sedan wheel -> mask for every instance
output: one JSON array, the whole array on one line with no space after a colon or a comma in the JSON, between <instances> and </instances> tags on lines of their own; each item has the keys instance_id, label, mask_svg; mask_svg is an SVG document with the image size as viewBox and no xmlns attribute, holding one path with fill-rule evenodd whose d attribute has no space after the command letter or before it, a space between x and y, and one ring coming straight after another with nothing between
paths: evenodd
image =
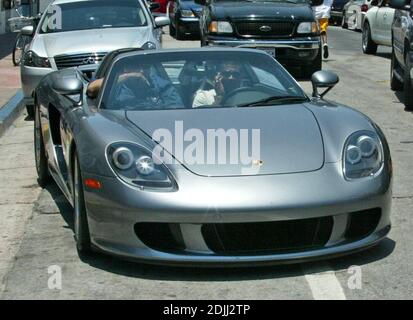
<instances>
[{"instance_id":1,"label":"sedan wheel","mask_svg":"<svg viewBox=\"0 0 413 320\"><path fill-rule=\"evenodd\" d=\"M366 23L362 31L362 48L364 53L367 54L375 54L377 51L377 44L373 42L373 41L371 38L371 32L369 24L370 23Z\"/></svg>"},{"instance_id":2,"label":"sedan wheel","mask_svg":"<svg viewBox=\"0 0 413 320\"><path fill-rule=\"evenodd\" d=\"M77 156L76 154L74 161L74 174L73 180L74 190L73 195L74 201L74 230L77 248L79 253L88 253L90 250L90 237L87 218L86 208L84 199L84 195L83 184L80 167Z\"/></svg>"},{"instance_id":3,"label":"sedan wheel","mask_svg":"<svg viewBox=\"0 0 413 320\"><path fill-rule=\"evenodd\" d=\"M42 134L40 118L40 109L36 106L35 110L34 133L34 144L35 158L36 168L38 176L38 184L43 188L49 183L50 179L48 168L47 159Z\"/></svg>"},{"instance_id":4,"label":"sedan wheel","mask_svg":"<svg viewBox=\"0 0 413 320\"><path fill-rule=\"evenodd\" d=\"M391 59L390 78L391 81L390 82L391 89L394 91L399 91L403 90L403 84L396 76L394 71L398 66L396 58L395 59L394 48L392 51Z\"/></svg>"},{"instance_id":5,"label":"sedan wheel","mask_svg":"<svg viewBox=\"0 0 413 320\"><path fill-rule=\"evenodd\" d=\"M343 29L347 29L348 27L348 25L346 21L345 11L343 11L341 26Z\"/></svg>"},{"instance_id":6,"label":"sedan wheel","mask_svg":"<svg viewBox=\"0 0 413 320\"><path fill-rule=\"evenodd\" d=\"M404 93L404 103L407 111L408 110L413 110L413 103L412 80L410 76L411 63L410 62L409 53L407 53L405 59L404 81L404 89L403 87Z\"/></svg>"}]
</instances>

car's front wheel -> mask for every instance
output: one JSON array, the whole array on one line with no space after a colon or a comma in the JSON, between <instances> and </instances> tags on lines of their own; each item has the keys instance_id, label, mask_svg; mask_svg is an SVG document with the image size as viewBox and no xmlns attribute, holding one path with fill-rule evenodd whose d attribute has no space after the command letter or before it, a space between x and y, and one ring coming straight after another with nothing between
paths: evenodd
<instances>
[{"instance_id":1,"label":"car's front wheel","mask_svg":"<svg viewBox=\"0 0 413 320\"><path fill-rule=\"evenodd\" d=\"M406 109L410 111L413 110L413 99L412 80L410 74L411 65L409 52L405 56L405 62L404 79L403 83L404 85L403 89L404 93L404 102Z\"/></svg>"},{"instance_id":2,"label":"car's front wheel","mask_svg":"<svg viewBox=\"0 0 413 320\"><path fill-rule=\"evenodd\" d=\"M90 237L87 217L86 208L84 197L84 192L82 176L80 167L77 155L75 155L73 167L74 170L73 175L73 184L74 190L73 194L74 212L74 230L77 248L78 252L82 254L90 252Z\"/></svg>"},{"instance_id":3,"label":"car's front wheel","mask_svg":"<svg viewBox=\"0 0 413 320\"><path fill-rule=\"evenodd\" d=\"M32 120L34 117L34 113L35 115L34 107L35 109L34 105L26 105L26 110L28 115Z\"/></svg>"},{"instance_id":4,"label":"car's front wheel","mask_svg":"<svg viewBox=\"0 0 413 320\"><path fill-rule=\"evenodd\" d=\"M362 48L364 53L367 54L375 54L377 51L377 44L375 43L374 42L371 37L371 30L369 24L370 23L365 23L365 24L362 31Z\"/></svg>"},{"instance_id":5,"label":"car's front wheel","mask_svg":"<svg viewBox=\"0 0 413 320\"><path fill-rule=\"evenodd\" d=\"M343 29L347 29L348 27L348 23L347 25L345 11L343 11L342 17L341 26Z\"/></svg>"},{"instance_id":6,"label":"car's front wheel","mask_svg":"<svg viewBox=\"0 0 413 320\"><path fill-rule=\"evenodd\" d=\"M397 61L394 53L394 49L393 48L391 58L390 77L390 82L391 90L395 91L399 91L403 90L403 83L397 78L395 74L395 70L398 66L398 62Z\"/></svg>"},{"instance_id":7,"label":"car's front wheel","mask_svg":"<svg viewBox=\"0 0 413 320\"><path fill-rule=\"evenodd\" d=\"M38 184L43 188L48 184L50 180L50 176L48 168L47 160L44 143L42 135L41 125L40 118L40 111L38 107L35 108L34 131L34 145L36 170L38 175Z\"/></svg>"}]
</instances>

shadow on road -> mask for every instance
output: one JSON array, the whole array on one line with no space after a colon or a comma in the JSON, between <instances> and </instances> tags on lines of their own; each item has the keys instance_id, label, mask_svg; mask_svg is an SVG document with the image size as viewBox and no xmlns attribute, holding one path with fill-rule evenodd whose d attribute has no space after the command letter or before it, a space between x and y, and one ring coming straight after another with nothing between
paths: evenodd
<instances>
[{"instance_id":1,"label":"shadow on road","mask_svg":"<svg viewBox=\"0 0 413 320\"><path fill-rule=\"evenodd\" d=\"M400 103L404 104L404 95L403 91L396 91L395 94L396 97ZM413 113L413 110L409 110L404 107L404 111L409 113Z\"/></svg>"},{"instance_id":2,"label":"shadow on road","mask_svg":"<svg viewBox=\"0 0 413 320\"><path fill-rule=\"evenodd\" d=\"M311 262L302 264L286 265L281 265L258 267L205 268L185 266L180 267L172 266L154 265L125 260L100 253L95 252L87 255L79 255L81 261L95 268L115 274L129 277L156 280L181 281L239 281L282 278L296 277L301 276L305 273L316 273L328 270L334 270L345 269L353 265L361 266L367 264L383 259L388 256L394 251L395 243L392 239L387 238L378 245L368 250L345 257L325 261ZM73 211L71 206L66 200L55 183L52 183L46 188L55 202L59 210L61 215L67 224L66 228L70 228L73 232Z\"/></svg>"},{"instance_id":3,"label":"shadow on road","mask_svg":"<svg viewBox=\"0 0 413 320\"><path fill-rule=\"evenodd\" d=\"M8 33L0 35L0 60L12 53L13 50L16 37L16 33Z\"/></svg>"},{"instance_id":4,"label":"shadow on road","mask_svg":"<svg viewBox=\"0 0 413 320\"><path fill-rule=\"evenodd\" d=\"M390 60L391 58L391 52L377 52L375 55L375 56L385 58Z\"/></svg>"}]
</instances>

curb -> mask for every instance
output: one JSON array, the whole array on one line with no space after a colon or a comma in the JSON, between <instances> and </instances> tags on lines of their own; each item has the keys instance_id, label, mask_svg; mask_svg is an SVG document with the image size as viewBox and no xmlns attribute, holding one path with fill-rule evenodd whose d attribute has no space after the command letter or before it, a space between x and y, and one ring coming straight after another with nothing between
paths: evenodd
<instances>
[{"instance_id":1,"label":"curb","mask_svg":"<svg viewBox=\"0 0 413 320\"><path fill-rule=\"evenodd\" d=\"M24 108L23 97L23 93L21 88L4 106L0 108L0 138L5 132L19 116L21 112Z\"/></svg>"}]
</instances>

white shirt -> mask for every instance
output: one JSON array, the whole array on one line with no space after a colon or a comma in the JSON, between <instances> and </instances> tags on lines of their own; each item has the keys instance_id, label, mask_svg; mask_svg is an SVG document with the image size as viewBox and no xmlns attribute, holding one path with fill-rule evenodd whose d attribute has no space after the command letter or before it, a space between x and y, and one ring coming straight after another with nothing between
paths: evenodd
<instances>
[{"instance_id":1,"label":"white shirt","mask_svg":"<svg viewBox=\"0 0 413 320\"><path fill-rule=\"evenodd\" d=\"M194 98L192 107L194 108L206 105L213 105L215 101L216 92L215 89L210 89L212 90L198 90L196 93Z\"/></svg>"},{"instance_id":2,"label":"white shirt","mask_svg":"<svg viewBox=\"0 0 413 320\"><path fill-rule=\"evenodd\" d=\"M313 9L316 19L329 18L330 18L330 14L332 5L333 4L333 0L324 0L323 4L318 6L314 6Z\"/></svg>"}]
</instances>

